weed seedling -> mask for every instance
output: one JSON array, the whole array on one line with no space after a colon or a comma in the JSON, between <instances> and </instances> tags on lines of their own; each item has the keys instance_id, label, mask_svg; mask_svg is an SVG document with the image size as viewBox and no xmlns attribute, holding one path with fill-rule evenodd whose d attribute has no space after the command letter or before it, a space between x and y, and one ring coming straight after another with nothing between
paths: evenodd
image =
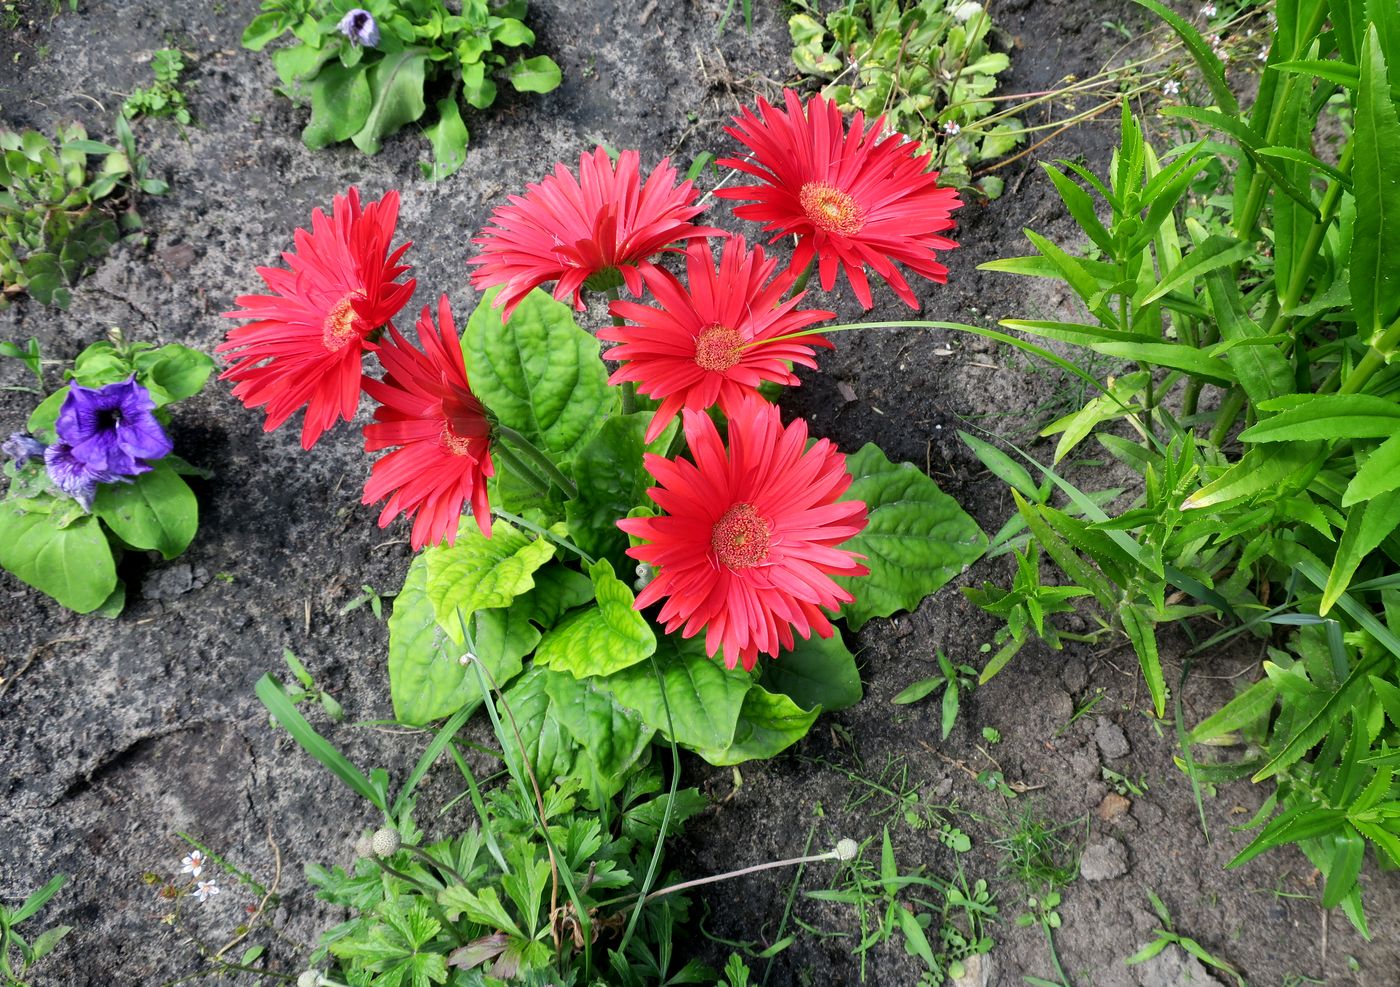
<instances>
[{"instance_id":1,"label":"weed seedling","mask_svg":"<svg viewBox=\"0 0 1400 987\"><path fill-rule=\"evenodd\" d=\"M151 86L135 89L123 103L122 112L127 119L134 119L140 116L163 117L174 118L180 125L188 125L191 121L185 95L179 86L179 78L185 67L183 53L177 49L167 48L156 51L152 58L151 65L154 81Z\"/></svg>"},{"instance_id":2,"label":"weed seedling","mask_svg":"<svg viewBox=\"0 0 1400 987\"><path fill-rule=\"evenodd\" d=\"M1168 910L1160 898L1149 889L1147 893L1154 910L1164 926L1156 930L1156 938L1124 961L1126 965L1131 966L1145 962L1160 954L1170 945L1178 946L1202 962L1231 976L1239 987L1244 987L1245 979L1228 963L1213 955L1192 938L1183 936L1174 931L1171 917Z\"/></svg>"},{"instance_id":3,"label":"weed seedling","mask_svg":"<svg viewBox=\"0 0 1400 987\"><path fill-rule=\"evenodd\" d=\"M900 692L892 701L896 704L908 704L916 702L939 690L943 690L940 721L941 739L946 740L956 722L960 707L961 695L975 688L977 681L977 671L967 664L953 664L940 649L935 653L941 670L934 675L915 682Z\"/></svg>"},{"instance_id":4,"label":"weed seedling","mask_svg":"<svg viewBox=\"0 0 1400 987\"><path fill-rule=\"evenodd\" d=\"M369 584L362 584L361 593L341 607L339 614L343 616L367 604L368 604L376 620L383 620L383 603L386 598L392 598L395 594L381 594Z\"/></svg>"},{"instance_id":5,"label":"weed seedling","mask_svg":"<svg viewBox=\"0 0 1400 987\"><path fill-rule=\"evenodd\" d=\"M36 964L55 949L58 944L72 929L68 926L57 926L40 933L31 944L16 931L16 927L31 918L60 890L67 879L66 875L58 875L41 888L33 892L15 909L0 904L0 974L6 987L26 987L27 983L24 979Z\"/></svg>"},{"instance_id":6,"label":"weed seedling","mask_svg":"<svg viewBox=\"0 0 1400 987\"><path fill-rule=\"evenodd\" d=\"M283 658L299 685L284 686L287 697L295 704L311 701L319 703L332 721L338 722L344 718L343 708L329 693L317 686L312 675L291 649L284 648Z\"/></svg>"}]
</instances>

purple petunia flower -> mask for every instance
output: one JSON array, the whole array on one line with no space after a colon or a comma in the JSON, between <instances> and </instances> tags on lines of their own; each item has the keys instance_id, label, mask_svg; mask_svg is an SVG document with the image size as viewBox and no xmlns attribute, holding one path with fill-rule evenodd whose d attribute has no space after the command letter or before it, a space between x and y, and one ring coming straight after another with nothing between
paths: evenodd
<instances>
[{"instance_id":1,"label":"purple petunia flower","mask_svg":"<svg viewBox=\"0 0 1400 987\"><path fill-rule=\"evenodd\" d=\"M380 40L380 31L374 18L369 11L359 8L354 8L349 11L338 24L339 30L355 45L362 45L368 47L376 47Z\"/></svg>"},{"instance_id":2,"label":"purple petunia flower","mask_svg":"<svg viewBox=\"0 0 1400 987\"><path fill-rule=\"evenodd\" d=\"M59 489L77 501L86 512L91 512L98 483L108 483L127 479L122 475L108 471L94 468L87 463L75 457L72 447L66 443L60 442L47 447L43 453L48 476Z\"/></svg>"},{"instance_id":3,"label":"purple petunia flower","mask_svg":"<svg viewBox=\"0 0 1400 987\"><path fill-rule=\"evenodd\" d=\"M16 469L23 469L31 459L44 457L45 445L26 432L12 432L8 439L0 447L0 451L14 459Z\"/></svg>"},{"instance_id":4,"label":"purple petunia flower","mask_svg":"<svg viewBox=\"0 0 1400 987\"><path fill-rule=\"evenodd\" d=\"M60 443L70 447L63 455L83 464L92 473L108 473L116 477L134 476L150 469L148 461L160 459L172 451L173 445L153 413L156 404L146 389L135 381L134 375L130 379L93 389L73 383L61 406L55 425Z\"/></svg>"}]
</instances>

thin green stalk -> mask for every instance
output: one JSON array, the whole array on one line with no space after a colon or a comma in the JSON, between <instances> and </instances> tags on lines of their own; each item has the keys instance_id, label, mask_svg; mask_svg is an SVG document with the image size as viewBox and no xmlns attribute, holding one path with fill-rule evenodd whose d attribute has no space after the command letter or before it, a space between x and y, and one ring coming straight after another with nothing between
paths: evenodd
<instances>
[{"instance_id":1,"label":"thin green stalk","mask_svg":"<svg viewBox=\"0 0 1400 987\"><path fill-rule=\"evenodd\" d=\"M1234 388L1229 394L1218 411L1216 423L1210 434L1210 442L1217 448L1223 447L1229 432L1245 403L1245 393L1238 388Z\"/></svg>"},{"instance_id":2,"label":"thin green stalk","mask_svg":"<svg viewBox=\"0 0 1400 987\"><path fill-rule=\"evenodd\" d=\"M574 482L564 475L548 456L517 431L498 422L495 428L500 437L506 440L534 466L539 468L542 473L562 490L569 499L578 497L578 491Z\"/></svg>"},{"instance_id":3,"label":"thin green stalk","mask_svg":"<svg viewBox=\"0 0 1400 987\"><path fill-rule=\"evenodd\" d=\"M1302 250L1295 260L1291 278L1279 300L1279 305L1267 333L1273 335L1285 328L1289 312L1299 301L1307 283L1310 270L1338 207L1344 188L1340 181L1334 178L1329 183L1319 208L1319 218L1315 220ZM1355 142L1353 138L1345 147L1338 163L1338 170L1346 175L1350 170Z\"/></svg>"},{"instance_id":4,"label":"thin green stalk","mask_svg":"<svg viewBox=\"0 0 1400 987\"><path fill-rule=\"evenodd\" d=\"M632 381L624 381L621 386L621 413L625 415L635 413L637 409L636 390L636 384ZM621 316L611 312L611 303L619 300L619 293L616 287L607 288L606 294L609 300L609 310L612 321L614 327L622 327L627 324Z\"/></svg>"},{"instance_id":5,"label":"thin green stalk","mask_svg":"<svg viewBox=\"0 0 1400 987\"><path fill-rule=\"evenodd\" d=\"M1338 390L1338 394L1350 394L1359 393L1366 385L1377 370L1386 365L1400 346L1400 318L1397 318L1384 332L1379 340L1370 345L1361 360L1342 382Z\"/></svg>"},{"instance_id":6,"label":"thin green stalk","mask_svg":"<svg viewBox=\"0 0 1400 987\"><path fill-rule=\"evenodd\" d=\"M548 482L527 466L523 460L510 450L508 446L497 443L492 450L493 455L500 460L506 469L518 475L543 496L548 496L550 487Z\"/></svg>"},{"instance_id":7,"label":"thin green stalk","mask_svg":"<svg viewBox=\"0 0 1400 987\"><path fill-rule=\"evenodd\" d=\"M503 510L499 508L492 508L492 513L518 527L525 529L574 553L586 564L591 565L596 561L592 556L573 543L550 530L512 513Z\"/></svg>"}]
</instances>

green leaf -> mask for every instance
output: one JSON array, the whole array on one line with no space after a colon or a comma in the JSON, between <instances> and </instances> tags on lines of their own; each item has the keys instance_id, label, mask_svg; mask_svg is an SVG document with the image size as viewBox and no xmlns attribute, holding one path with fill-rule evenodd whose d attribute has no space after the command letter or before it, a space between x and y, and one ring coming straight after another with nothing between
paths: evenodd
<instances>
[{"instance_id":1,"label":"green leaf","mask_svg":"<svg viewBox=\"0 0 1400 987\"><path fill-rule=\"evenodd\" d=\"M1377 547L1400 525L1400 491L1393 490L1351 507L1347 514L1346 525L1333 562L1319 606L1319 615L1325 616L1348 586L1354 573L1366 556Z\"/></svg>"},{"instance_id":2,"label":"green leaf","mask_svg":"<svg viewBox=\"0 0 1400 987\"><path fill-rule=\"evenodd\" d=\"M1287 741L1251 779L1256 782L1266 779L1295 762L1322 739L1327 732L1349 715L1355 715L1354 706L1368 684L1367 676L1379 663L1382 657L1376 656L1359 661L1338 689L1322 704L1316 707L1297 727Z\"/></svg>"},{"instance_id":3,"label":"green leaf","mask_svg":"<svg viewBox=\"0 0 1400 987\"><path fill-rule=\"evenodd\" d=\"M1300 490L1316 475L1327 452L1321 442L1299 442L1248 450L1241 460L1214 480L1188 496L1182 504L1182 510L1201 509L1265 493L1277 494L1280 489Z\"/></svg>"},{"instance_id":4,"label":"green leaf","mask_svg":"<svg viewBox=\"0 0 1400 987\"><path fill-rule=\"evenodd\" d=\"M308 148L317 149L349 139L363 128L369 115L373 99L367 71L359 66L347 68L337 61L326 63L309 86L312 108L311 117L302 134L303 141Z\"/></svg>"},{"instance_id":5,"label":"green leaf","mask_svg":"<svg viewBox=\"0 0 1400 987\"><path fill-rule=\"evenodd\" d=\"M515 89L522 92L547 93L558 87L562 80L562 74L558 66L550 57L542 55L518 61L511 66L509 73L509 80Z\"/></svg>"},{"instance_id":6,"label":"green leaf","mask_svg":"<svg viewBox=\"0 0 1400 987\"><path fill-rule=\"evenodd\" d=\"M668 705L676 743L697 750L724 750L733 740L744 697L752 685L751 676L740 670L730 670L704 654L702 638L683 639L674 634L659 638L655 661L633 665L598 681L597 686L611 691L622 704L637 711L646 723L669 735L667 712Z\"/></svg>"},{"instance_id":7,"label":"green leaf","mask_svg":"<svg viewBox=\"0 0 1400 987\"><path fill-rule=\"evenodd\" d=\"M1223 707L1194 727L1186 736L1186 742L1194 744L1209 741L1256 722L1266 715L1273 706L1277 695L1277 688L1269 678L1263 678L1248 687Z\"/></svg>"},{"instance_id":8,"label":"green leaf","mask_svg":"<svg viewBox=\"0 0 1400 987\"><path fill-rule=\"evenodd\" d=\"M517 679L504 693L498 703L504 735L498 737L500 744L518 750L523 742L525 757L542 786L560 777L577 776L575 766L581 751L579 744L565 725L546 688L550 678L561 674L534 665Z\"/></svg>"},{"instance_id":9,"label":"green leaf","mask_svg":"<svg viewBox=\"0 0 1400 987\"><path fill-rule=\"evenodd\" d=\"M1348 507L1400 487L1400 429L1387 439L1371 453L1349 483L1343 495L1341 503L1343 507Z\"/></svg>"},{"instance_id":10,"label":"green leaf","mask_svg":"<svg viewBox=\"0 0 1400 987\"><path fill-rule=\"evenodd\" d=\"M256 15L243 32L241 40L243 47L255 51L260 51L271 41L283 33L286 28L285 14L280 11L268 11Z\"/></svg>"},{"instance_id":11,"label":"green leaf","mask_svg":"<svg viewBox=\"0 0 1400 987\"><path fill-rule=\"evenodd\" d=\"M1165 713L1166 687L1152 620L1144 608L1136 604L1129 604L1121 612L1123 626L1139 658L1141 668L1158 718L1162 718Z\"/></svg>"},{"instance_id":12,"label":"green leaf","mask_svg":"<svg viewBox=\"0 0 1400 987\"><path fill-rule=\"evenodd\" d=\"M590 571L596 603L568 615L546 634L537 649L535 659L537 665L569 673L576 677L605 676L642 661L656 651L656 637L645 619L635 608L635 596L626 584L616 578L611 563L604 558L591 566Z\"/></svg>"},{"instance_id":13,"label":"green leaf","mask_svg":"<svg viewBox=\"0 0 1400 987\"><path fill-rule=\"evenodd\" d=\"M1018 490L1026 497L1035 502L1040 501L1040 493L1037 485L1025 469L996 447L965 432L959 430L958 435L972 450L985 467L1009 486Z\"/></svg>"},{"instance_id":14,"label":"green leaf","mask_svg":"<svg viewBox=\"0 0 1400 987\"><path fill-rule=\"evenodd\" d=\"M865 556L870 573L862 577L840 577L836 581L856 597L841 611L854 631L871 619L914 608L986 551L987 537L967 514L927 476L909 463L891 464L876 444L868 443L845 460L853 481L843 499L865 501L870 515L866 528L842 547Z\"/></svg>"},{"instance_id":15,"label":"green leaf","mask_svg":"<svg viewBox=\"0 0 1400 987\"><path fill-rule=\"evenodd\" d=\"M476 673L459 662L466 645L455 642L440 625L427 592L428 564L425 554L417 555L410 566L401 591L395 596L389 622L388 672L395 717L402 723L418 726L453 713L481 696ZM497 683L505 684L522 670L522 658L534 649L541 635L528 619L531 607L523 600L506 609L478 611L473 629L478 658Z\"/></svg>"},{"instance_id":16,"label":"green leaf","mask_svg":"<svg viewBox=\"0 0 1400 987\"><path fill-rule=\"evenodd\" d=\"M362 152L371 156L379 151L382 138L393 133L405 124L420 119L425 109L423 91L428 54L425 48L413 47L386 55L368 71L372 102L361 129L350 138Z\"/></svg>"},{"instance_id":17,"label":"green leaf","mask_svg":"<svg viewBox=\"0 0 1400 987\"><path fill-rule=\"evenodd\" d=\"M492 309L499 289L488 291L470 318L462 342L475 394L500 422L516 430L558 461L575 457L582 445L615 409L616 397L609 385L596 338L578 327L569 308L536 289L524 298L503 327L500 310Z\"/></svg>"},{"instance_id":18,"label":"green leaf","mask_svg":"<svg viewBox=\"0 0 1400 987\"><path fill-rule=\"evenodd\" d=\"M95 517L85 516L61 529L56 527L48 514L27 513L0 502L0 565L21 580L52 597L65 607L80 613L88 613L101 607L116 587L117 580L111 548Z\"/></svg>"},{"instance_id":19,"label":"green leaf","mask_svg":"<svg viewBox=\"0 0 1400 987\"><path fill-rule=\"evenodd\" d=\"M756 683L745 694L732 742L722 749L699 749L698 754L712 764L724 766L742 763L749 760L770 758L795 743L807 734L820 711L820 707L804 711L786 695L771 693Z\"/></svg>"},{"instance_id":20,"label":"green leaf","mask_svg":"<svg viewBox=\"0 0 1400 987\"><path fill-rule=\"evenodd\" d=\"M1315 395L1290 396L1259 405L1262 411L1277 410L1281 402L1288 402L1286 407L1241 433L1240 439L1250 442L1270 442L1324 440L1343 438L1388 438L1400 431L1400 404L1391 399L1362 394L1321 394Z\"/></svg>"},{"instance_id":21,"label":"green leaf","mask_svg":"<svg viewBox=\"0 0 1400 987\"><path fill-rule=\"evenodd\" d=\"M597 686L597 680L576 678L567 673L550 673L544 680L554 711L593 763L596 777L607 796L619 792L628 779L629 771L646 750L655 732L654 726L644 723L639 713L621 705L611 691Z\"/></svg>"},{"instance_id":22,"label":"green leaf","mask_svg":"<svg viewBox=\"0 0 1400 987\"><path fill-rule=\"evenodd\" d=\"M574 460L572 472L580 494L565 504L570 534L578 546L595 557L612 556L620 559L628 544L627 536L617 527L617 522L636 506L647 502L645 492L653 481L642 467L643 452L664 452L679 425L673 421L650 447L645 444L644 435L652 417L649 411L629 415L611 415Z\"/></svg>"},{"instance_id":23,"label":"green leaf","mask_svg":"<svg viewBox=\"0 0 1400 987\"><path fill-rule=\"evenodd\" d=\"M1353 177L1356 212L1351 245L1351 294L1360 340L1372 343L1400 313L1400 185L1395 176L1395 162L1400 160L1400 125L1387 78L1387 68L1375 25L1369 26L1360 53L1360 76L1355 119Z\"/></svg>"},{"instance_id":24,"label":"green leaf","mask_svg":"<svg viewBox=\"0 0 1400 987\"><path fill-rule=\"evenodd\" d=\"M1335 908L1355 886L1364 859L1365 841L1352 825L1346 823L1333 839L1333 848L1322 899L1323 908Z\"/></svg>"},{"instance_id":25,"label":"green leaf","mask_svg":"<svg viewBox=\"0 0 1400 987\"><path fill-rule=\"evenodd\" d=\"M1139 304L1149 304L1183 287L1193 285L1198 278L1211 271L1232 265L1255 254L1257 249L1254 243L1240 243L1224 237L1211 237L1193 250L1160 281L1157 287L1142 298Z\"/></svg>"},{"instance_id":26,"label":"green leaf","mask_svg":"<svg viewBox=\"0 0 1400 987\"><path fill-rule=\"evenodd\" d=\"M158 407L188 398L200 392L217 365L206 353L178 344L169 344L158 349L140 353L135 362L139 381L150 391Z\"/></svg>"},{"instance_id":27,"label":"green leaf","mask_svg":"<svg viewBox=\"0 0 1400 987\"><path fill-rule=\"evenodd\" d=\"M845 645L840 630L836 629L830 638L822 638L814 634L808 639L797 638L794 650L781 652L775 660L761 659L759 682L770 692L785 694L799 706L807 710L819 706L828 713L854 706L862 697L862 684L854 656Z\"/></svg>"},{"instance_id":28,"label":"green leaf","mask_svg":"<svg viewBox=\"0 0 1400 987\"><path fill-rule=\"evenodd\" d=\"M545 538L531 539L504 520L495 520L490 539L483 536L473 520L468 518L462 522L455 544L433 546L423 553L427 561L426 591L439 622L455 642L462 643L464 639L458 614L465 620L478 610L504 607L534 587L532 574L553 557L554 545Z\"/></svg>"},{"instance_id":29,"label":"green leaf","mask_svg":"<svg viewBox=\"0 0 1400 987\"><path fill-rule=\"evenodd\" d=\"M158 550L165 559L173 559L187 548L198 528L198 504L193 492L181 476L163 461L157 461L149 472L140 475L130 483L99 484L92 511L120 538L134 548Z\"/></svg>"},{"instance_id":30,"label":"green leaf","mask_svg":"<svg viewBox=\"0 0 1400 987\"><path fill-rule=\"evenodd\" d=\"M433 153L433 164L419 164L425 178L431 181L438 181L452 175L464 165L467 155L466 149L469 139L468 129L462 119L459 106L455 98L449 95L435 103L438 121L426 128L424 132L431 145Z\"/></svg>"},{"instance_id":31,"label":"green leaf","mask_svg":"<svg viewBox=\"0 0 1400 987\"><path fill-rule=\"evenodd\" d=\"M1229 384L1234 382L1235 376L1228 364L1188 345L1157 342L1141 342L1134 340L1122 340L1092 343L1089 348L1107 356L1181 370L1195 376L1204 378L1216 384Z\"/></svg>"}]
</instances>

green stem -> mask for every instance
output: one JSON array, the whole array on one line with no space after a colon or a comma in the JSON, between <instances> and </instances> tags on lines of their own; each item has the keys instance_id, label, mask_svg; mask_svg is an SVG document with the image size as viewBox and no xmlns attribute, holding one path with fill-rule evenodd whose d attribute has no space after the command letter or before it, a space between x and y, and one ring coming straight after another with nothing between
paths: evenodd
<instances>
[{"instance_id":1,"label":"green stem","mask_svg":"<svg viewBox=\"0 0 1400 987\"><path fill-rule=\"evenodd\" d=\"M1400 318L1397 318L1384 332L1381 337L1369 346L1364 356L1354 369L1346 376L1338 390L1338 394L1348 394L1359 393L1378 369L1387 364L1400 345Z\"/></svg>"},{"instance_id":2,"label":"green stem","mask_svg":"<svg viewBox=\"0 0 1400 987\"><path fill-rule=\"evenodd\" d=\"M626 415L635 413L637 409L636 392L636 384L632 381L623 381L621 387L621 413ZM609 300L609 311L614 327L622 327L626 325L625 320L620 316L611 312L611 303L619 299L619 291L615 286L607 289L606 294Z\"/></svg>"},{"instance_id":3,"label":"green stem","mask_svg":"<svg viewBox=\"0 0 1400 987\"><path fill-rule=\"evenodd\" d=\"M547 497L550 489L548 482L532 470L506 445L497 443L492 448L493 455L509 470L522 478L541 495Z\"/></svg>"},{"instance_id":4,"label":"green stem","mask_svg":"<svg viewBox=\"0 0 1400 987\"><path fill-rule=\"evenodd\" d=\"M1217 420L1210 436L1210 441L1216 448L1220 448L1224 445L1229 432L1245 403L1245 395L1243 391L1237 388L1230 392L1217 413Z\"/></svg>"},{"instance_id":5,"label":"green stem","mask_svg":"<svg viewBox=\"0 0 1400 987\"><path fill-rule=\"evenodd\" d=\"M558 485L568 498L572 499L578 497L578 490L574 482L564 475L548 456L517 431L507 426L497 423L496 430L499 435L508 442L534 466L538 468L549 480Z\"/></svg>"},{"instance_id":6,"label":"green stem","mask_svg":"<svg viewBox=\"0 0 1400 987\"><path fill-rule=\"evenodd\" d=\"M1306 286L1310 270L1338 207L1344 188L1342 182L1334 178L1330 181L1319 208L1319 218L1315 220L1302 250L1294 260L1294 267L1289 282L1279 300L1278 309L1268 329L1269 336L1278 333L1286 326L1288 314L1299 301ZM1349 174L1354 147L1354 140L1346 144L1338 164L1338 170L1344 174Z\"/></svg>"}]
</instances>

